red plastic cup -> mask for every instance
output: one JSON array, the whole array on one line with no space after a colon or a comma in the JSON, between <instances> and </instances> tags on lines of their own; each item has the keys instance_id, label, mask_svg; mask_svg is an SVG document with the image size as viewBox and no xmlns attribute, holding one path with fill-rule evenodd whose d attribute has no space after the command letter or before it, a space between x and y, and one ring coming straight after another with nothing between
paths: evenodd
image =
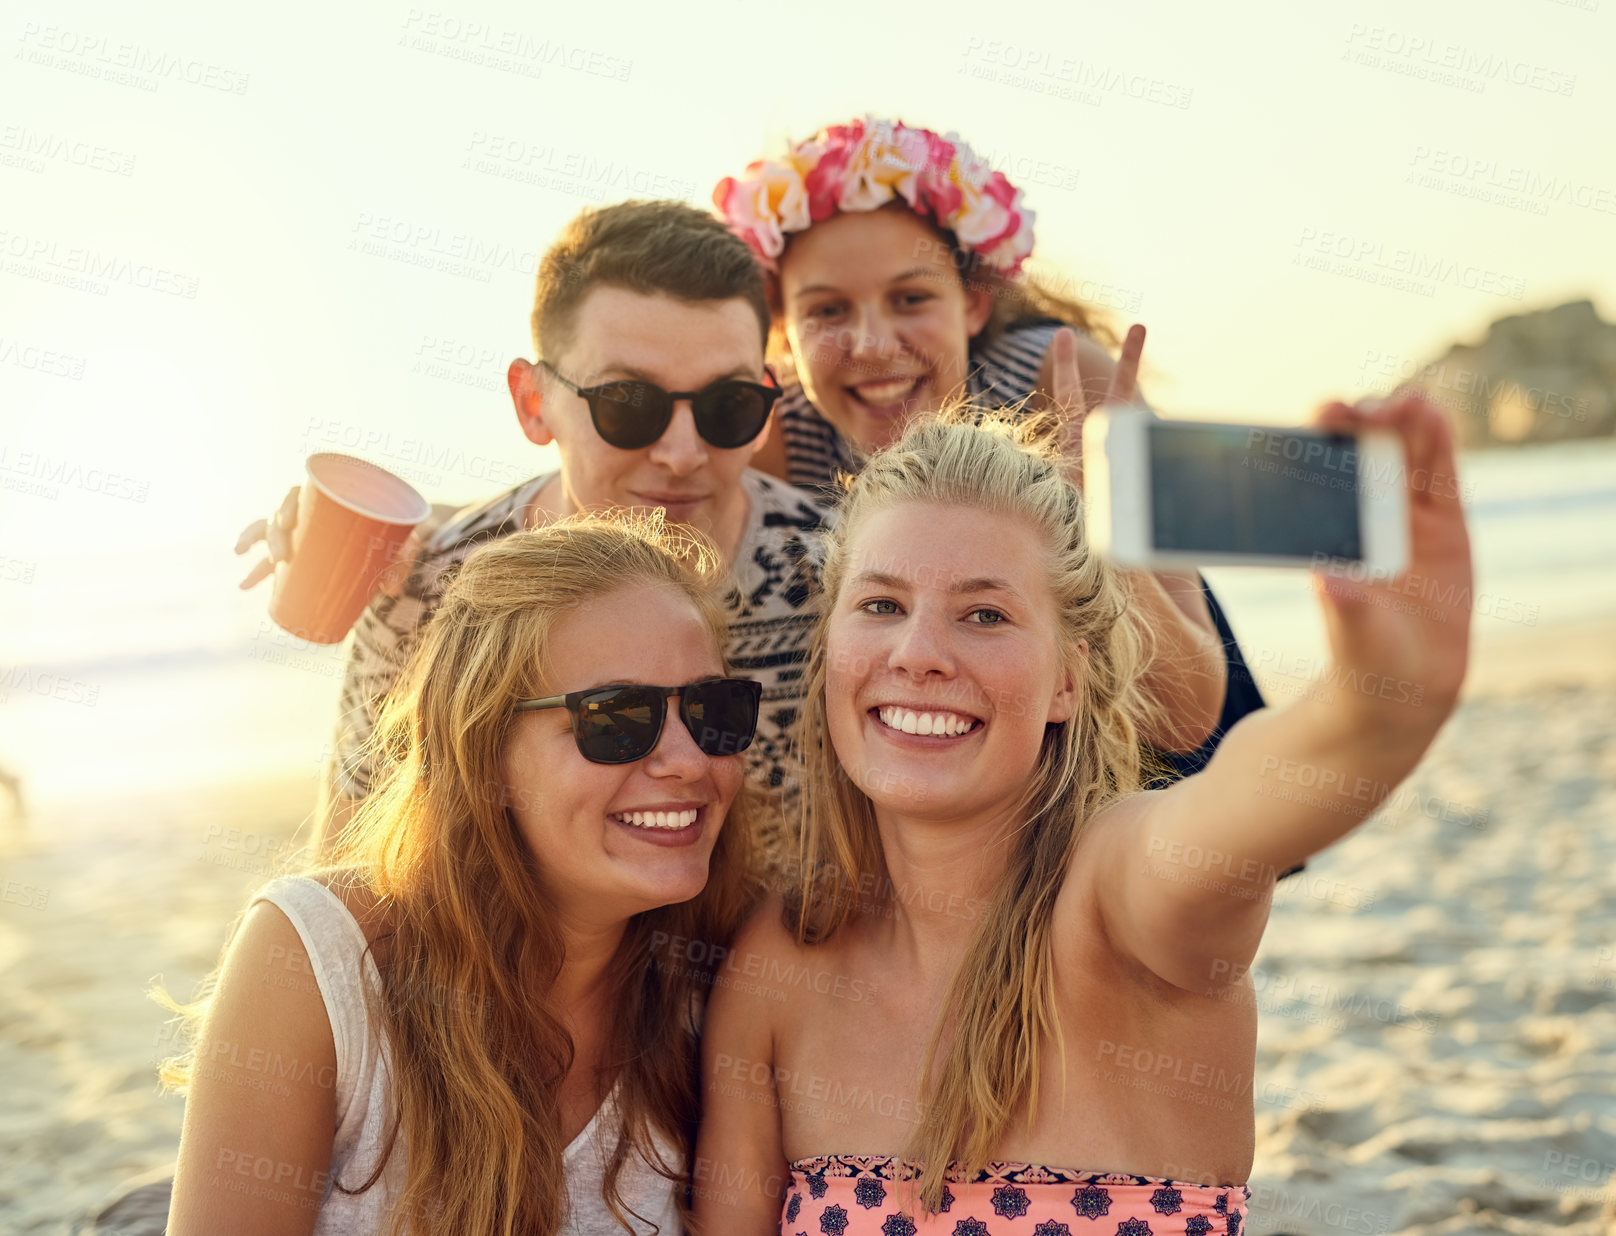
<instances>
[{"instance_id":1,"label":"red plastic cup","mask_svg":"<svg viewBox=\"0 0 1616 1236\"><path fill-rule=\"evenodd\" d=\"M341 643L363 612L412 529L430 514L430 505L409 483L365 460L338 453L318 453L307 459L308 481L302 486L290 561L278 564L268 616L283 630L312 644Z\"/></svg>"}]
</instances>

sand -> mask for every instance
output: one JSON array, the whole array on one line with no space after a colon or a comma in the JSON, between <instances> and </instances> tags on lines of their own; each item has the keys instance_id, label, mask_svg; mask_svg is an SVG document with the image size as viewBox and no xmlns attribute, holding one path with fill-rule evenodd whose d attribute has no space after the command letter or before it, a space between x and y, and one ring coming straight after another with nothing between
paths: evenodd
<instances>
[{"instance_id":1,"label":"sand","mask_svg":"<svg viewBox=\"0 0 1616 1236\"><path fill-rule=\"evenodd\" d=\"M1306 880L1280 896L1254 972L1262 1012L1255 1088L1258 1138L1249 1233L1616 1233L1616 751L1616 650L1608 624L1483 644L1465 701L1424 764L1383 814L1311 864ZM128 1178L173 1163L183 1104L156 1091L153 1064L167 1049L163 1014L143 993L156 975L180 996L214 965L228 924L289 844L313 791L307 778L44 811L0 838L0 1082L0 1231L68 1232Z\"/></svg>"},{"instance_id":2,"label":"sand","mask_svg":"<svg viewBox=\"0 0 1616 1236\"><path fill-rule=\"evenodd\" d=\"M1254 969L1261 1009L1257 1066L1258 1140L1250 1231L1616 1233L1616 830L1616 688L1606 685L1471 695L1391 808L1310 864L1311 890L1278 902Z\"/></svg>"},{"instance_id":3,"label":"sand","mask_svg":"<svg viewBox=\"0 0 1616 1236\"><path fill-rule=\"evenodd\" d=\"M174 1163L184 1103L157 1090L155 1064L173 1049L165 1013L144 994L157 977L182 1000L216 964L229 925L276 859L290 852L292 834L310 805L313 783L300 779L128 801L77 804L67 813L40 812L0 840L0 1078L7 1100L0 1115L0 1232L70 1232L125 1179Z\"/></svg>"}]
</instances>

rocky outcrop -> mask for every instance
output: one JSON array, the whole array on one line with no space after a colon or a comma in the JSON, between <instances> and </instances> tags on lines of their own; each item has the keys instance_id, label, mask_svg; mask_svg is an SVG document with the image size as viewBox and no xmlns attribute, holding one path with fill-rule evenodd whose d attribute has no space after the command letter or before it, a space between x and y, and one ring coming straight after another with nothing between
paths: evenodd
<instances>
[{"instance_id":1,"label":"rocky outcrop","mask_svg":"<svg viewBox=\"0 0 1616 1236\"><path fill-rule=\"evenodd\" d=\"M1463 447L1478 447L1576 439L1616 435L1616 326L1602 320L1590 300L1578 300L1548 309L1503 318L1494 322L1479 345L1455 344L1439 359L1425 365L1414 380L1453 411Z\"/></svg>"}]
</instances>

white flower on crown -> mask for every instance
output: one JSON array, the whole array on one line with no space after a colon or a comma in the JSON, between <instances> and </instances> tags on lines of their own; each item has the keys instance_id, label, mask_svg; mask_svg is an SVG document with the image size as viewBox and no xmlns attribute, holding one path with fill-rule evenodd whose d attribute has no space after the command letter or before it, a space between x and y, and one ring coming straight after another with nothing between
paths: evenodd
<instances>
[{"instance_id":1,"label":"white flower on crown","mask_svg":"<svg viewBox=\"0 0 1616 1236\"><path fill-rule=\"evenodd\" d=\"M746 240L766 267L773 270L789 235L839 211L869 211L900 197L918 214L951 231L963 249L980 255L982 262L1013 277L1032 250L1034 213L1022 205L1022 194L952 132L945 137L885 120L867 118L828 128L794 147L783 162L754 161L741 179L726 178L715 187L714 202L736 233Z\"/></svg>"},{"instance_id":2,"label":"white flower on crown","mask_svg":"<svg viewBox=\"0 0 1616 1236\"><path fill-rule=\"evenodd\" d=\"M807 195L802 178L791 164L765 161L750 165L744 178L732 181L722 207L733 228L743 234L750 233L758 250L769 259L777 258L784 249L786 234L806 229L810 224Z\"/></svg>"},{"instance_id":3,"label":"white flower on crown","mask_svg":"<svg viewBox=\"0 0 1616 1236\"><path fill-rule=\"evenodd\" d=\"M961 192L961 204L947 223L961 244L981 253L983 260L995 267L1006 269L1014 267L1032 251L1034 213L1021 204L1023 194L960 143L951 176Z\"/></svg>"},{"instance_id":4,"label":"white flower on crown","mask_svg":"<svg viewBox=\"0 0 1616 1236\"><path fill-rule=\"evenodd\" d=\"M918 203L917 176L926 166L929 150L923 135L916 131L898 127L887 121L873 121L868 124L862 141L850 160L840 195L840 208L846 211L873 210L900 195L913 207Z\"/></svg>"}]
</instances>

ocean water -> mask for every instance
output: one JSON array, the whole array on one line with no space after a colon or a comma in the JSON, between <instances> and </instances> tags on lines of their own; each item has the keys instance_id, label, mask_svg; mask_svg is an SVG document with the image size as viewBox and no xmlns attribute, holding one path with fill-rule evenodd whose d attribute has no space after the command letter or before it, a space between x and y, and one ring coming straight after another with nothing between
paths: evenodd
<instances>
[{"instance_id":1,"label":"ocean water","mask_svg":"<svg viewBox=\"0 0 1616 1236\"><path fill-rule=\"evenodd\" d=\"M106 801L154 790L235 782L256 777L308 776L312 791L329 746L343 650L310 646L281 633L264 617L268 586L243 594L236 587L249 561L231 553L231 529L222 529L218 542L160 546L138 554L86 553L31 561L0 557L0 767L19 775L34 802ZM1609 617L1616 652L1616 440L1550 445L1466 456L1460 469L1476 557L1476 643ZM1207 572L1262 683L1306 677L1326 652L1322 624L1304 572L1224 568Z\"/></svg>"},{"instance_id":2,"label":"ocean water","mask_svg":"<svg viewBox=\"0 0 1616 1236\"><path fill-rule=\"evenodd\" d=\"M95 800L115 812L118 800L184 787L247 783L256 778L308 777L312 806L318 773L329 749L344 648L312 646L283 633L267 620L268 583L246 594L237 587L250 561L232 554L229 529L216 544L170 546L135 555L39 559L29 582L0 580L0 767L21 776L34 806Z\"/></svg>"},{"instance_id":3,"label":"ocean water","mask_svg":"<svg viewBox=\"0 0 1616 1236\"><path fill-rule=\"evenodd\" d=\"M1471 540L1475 576L1473 638L1475 648L1567 624L1611 619L1612 653L1616 656L1616 439L1471 453L1460 460L1459 477ZM1305 572L1248 568L1213 568L1204 572L1225 609L1259 680L1277 675L1293 677L1319 665L1327 650L1323 622Z\"/></svg>"}]
</instances>

